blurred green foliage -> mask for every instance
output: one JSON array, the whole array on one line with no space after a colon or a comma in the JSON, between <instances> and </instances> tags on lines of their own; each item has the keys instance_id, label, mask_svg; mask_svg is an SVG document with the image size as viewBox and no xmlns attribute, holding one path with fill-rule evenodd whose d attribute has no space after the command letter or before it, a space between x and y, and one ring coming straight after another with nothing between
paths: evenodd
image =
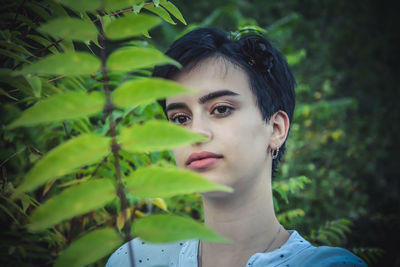
<instances>
[{"instance_id":1,"label":"blurred green foliage","mask_svg":"<svg viewBox=\"0 0 400 267\"><path fill-rule=\"evenodd\" d=\"M397 67L395 37L392 26L397 18L393 8L371 1L275 1L247 0L187 1L177 0L173 3L182 11L184 19L166 7L170 14L157 12L166 21L148 33L152 38L140 37L129 43L137 47L166 49L173 40L197 26L214 26L231 32L247 25L265 30L265 36L285 55L295 74L297 81L297 105L287 145L287 151L273 183L275 208L280 221L288 229L295 229L316 245L342 246L362 257L371 266L395 266L400 260L391 244L399 244L399 174L396 159L398 148L395 143L399 126L399 106L394 103L398 93L393 75ZM1 69L1 152L2 186L0 206L2 227L0 251L2 258L0 262L8 266L52 265L61 251L84 234L101 225L113 226L121 232L125 222L119 199L115 199L104 208L77 216L41 233L32 233L26 230L29 215L46 200L72 185L84 183L95 174L102 177L114 176L114 159L111 155L98 167L92 165L82 168L76 173L52 180L37 190L14 201L9 196L22 181L33 165L53 148L74 136L86 133L110 135L109 118L104 114L83 118L67 118L61 123L49 123L27 128L7 129L6 125L18 118L23 110L42 99L62 91L96 91L102 86L100 73L87 77L64 77L42 76L40 80L30 77L9 78L9 69L18 69L27 61L60 51L93 51L96 56L100 54L96 39L90 44L50 38L46 33L51 31L51 27L36 31L39 26L52 18L80 14L83 21L96 19L89 13L78 13L48 0L39 2L18 1L1 6L2 24L0 41ZM194 194L144 200L127 194L129 205L128 218L134 213L139 218L152 213L169 212L200 221L204 221L200 194ZM144 153L120 150L122 175L128 175L138 166L146 166L153 163L166 167L174 159L169 151ZM152 103L129 110L115 109L113 113L117 130L126 125L164 116L158 104ZM115 88L136 75L147 77L151 72L151 67L132 73L109 72L109 85ZM119 46L118 42L111 42L107 48L109 53ZM184 24L173 25L172 15ZM106 24L114 21L114 16L104 18ZM104 266L104 258L93 265ZM154 6L148 5L146 11L154 12ZM87 36L77 35L83 41ZM134 10L142 9L140 3Z\"/></svg>"}]
</instances>

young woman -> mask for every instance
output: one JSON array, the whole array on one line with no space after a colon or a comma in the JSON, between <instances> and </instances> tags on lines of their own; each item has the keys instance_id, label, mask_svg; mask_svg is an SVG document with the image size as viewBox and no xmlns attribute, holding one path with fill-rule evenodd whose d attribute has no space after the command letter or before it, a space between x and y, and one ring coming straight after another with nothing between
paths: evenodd
<instances>
[{"instance_id":1,"label":"young woman","mask_svg":"<svg viewBox=\"0 0 400 267\"><path fill-rule=\"evenodd\" d=\"M190 130L208 137L209 141L173 150L178 167L194 171L217 183L233 187L234 193L210 192L202 194L204 209L205 225L234 242L227 244L201 242L194 240L165 244L150 244L137 238L131 241L134 252L135 266L225 267L298 266L366 266L364 262L345 249L330 247L314 247L294 230L285 230L278 221L274 212L271 182L272 175L285 149L285 143L293 115L295 103L294 78L284 58L267 40L256 34L244 35L238 40L231 40L224 33L214 29L202 28L193 31L178 39L165 54L183 64L181 70L169 65L156 68L153 76L171 79L189 88L196 89L197 93L168 98L161 102L169 120ZM126 243L110 257L107 266L129 266L128 247Z\"/></svg>"}]
</instances>

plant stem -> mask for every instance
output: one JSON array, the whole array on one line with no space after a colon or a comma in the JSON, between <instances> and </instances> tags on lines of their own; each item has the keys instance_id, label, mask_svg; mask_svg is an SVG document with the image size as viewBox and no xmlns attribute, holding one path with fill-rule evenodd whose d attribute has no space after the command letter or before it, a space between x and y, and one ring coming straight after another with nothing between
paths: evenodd
<instances>
[{"instance_id":1,"label":"plant stem","mask_svg":"<svg viewBox=\"0 0 400 267\"><path fill-rule=\"evenodd\" d=\"M99 31L99 41L100 47L102 68L101 70L103 77L103 81L106 98L106 105L105 109L109 117L110 129L111 136L112 140L112 145L111 147L114 158L114 161L117 179L117 194L120 200L121 204L121 210L123 211L124 219L124 224L123 231L125 235L125 241L128 242L128 247L130 263L131 267L134 267L134 262L132 246L130 241L131 237L130 232L130 227L127 218L127 209L129 208L129 204L126 198L123 185L118 153L120 149L119 145L116 138L116 125L113 118L113 110L114 108L111 99L106 66L106 60L107 58L105 48L105 37L101 21L100 20Z\"/></svg>"}]
</instances>

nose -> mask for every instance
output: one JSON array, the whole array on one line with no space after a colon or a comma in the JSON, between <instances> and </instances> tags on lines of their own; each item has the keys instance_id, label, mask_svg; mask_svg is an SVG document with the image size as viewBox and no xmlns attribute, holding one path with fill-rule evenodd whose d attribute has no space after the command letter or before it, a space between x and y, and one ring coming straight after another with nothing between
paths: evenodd
<instances>
[{"instance_id":1,"label":"nose","mask_svg":"<svg viewBox=\"0 0 400 267\"><path fill-rule=\"evenodd\" d=\"M203 135L209 139L210 140L212 140L213 136L213 134L209 123L207 123L207 119L203 117L199 116L197 117L193 117L192 123L190 129L194 132ZM195 145L198 145L205 142L197 142L199 143L195 143Z\"/></svg>"}]
</instances>

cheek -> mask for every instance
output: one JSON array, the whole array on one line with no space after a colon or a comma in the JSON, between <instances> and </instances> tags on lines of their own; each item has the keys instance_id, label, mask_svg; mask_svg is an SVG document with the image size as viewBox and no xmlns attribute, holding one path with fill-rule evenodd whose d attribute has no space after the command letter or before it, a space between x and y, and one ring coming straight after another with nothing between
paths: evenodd
<instances>
[{"instance_id":1,"label":"cheek","mask_svg":"<svg viewBox=\"0 0 400 267\"><path fill-rule=\"evenodd\" d=\"M186 157L185 159L184 153L184 149L182 148L177 148L172 150L176 163L179 168L183 168L185 163Z\"/></svg>"}]
</instances>

